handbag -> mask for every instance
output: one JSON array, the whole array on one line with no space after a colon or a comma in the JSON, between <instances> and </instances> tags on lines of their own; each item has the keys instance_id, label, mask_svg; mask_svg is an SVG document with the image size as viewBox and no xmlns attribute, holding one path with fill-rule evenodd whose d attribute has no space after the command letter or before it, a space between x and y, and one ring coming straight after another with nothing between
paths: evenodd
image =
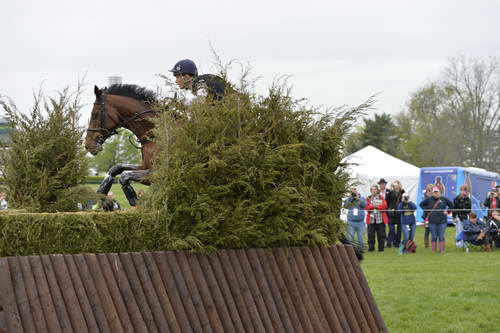
<instances>
[{"instance_id":1,"label":"handbag","mask_svg":"<svg viewBox=\"0 0 500 333\"><path fill-rule=\"evenodd\" d=\"M415 253L416 251L417 246L413 240L408 240L405 246L405 252L408 253Z\"/></svg>"}]
</instances>

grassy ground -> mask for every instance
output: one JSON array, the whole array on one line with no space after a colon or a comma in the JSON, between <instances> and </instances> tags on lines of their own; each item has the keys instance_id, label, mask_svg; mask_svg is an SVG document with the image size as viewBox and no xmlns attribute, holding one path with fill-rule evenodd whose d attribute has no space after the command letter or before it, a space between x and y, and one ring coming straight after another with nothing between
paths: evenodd
<instances>
[{"instance_id":1,"label":"grassy ground","mask_svg":"<svg viewBox=\"0 0 500 333\"><path fill-rule=\"evenodd\" d=\"M127 209L131 207L128 202L121 188L121 186L118 182L118 184L113 184L113 185L110 191L113 192L115 200L117 200L120 205L123 209ZM149 187L138 183L134 183L133 186L137 194L140 190L142 190L147 191ZM99 184L89 184L85 186L90 186L93 190L97 190L99 186Z\"/></svg>"},{"instance_id":2,"label":"grassy ground","mask_svg":"<svg viewBox=\"0 0 500 333\"><path fill-rule=\"evenodd\" d=\"M416 242L418 247L416 254L399 255L394 247L381 252L368 252L362 266L382 315L390 332L500 332L500 248L488 253L477 250L467 253L460 249L456 249L451 241L454 237L455 229L449 227L446 234L447 244L447 252L443 254L432 253L430 249L425 249L423 245L423 227L417 227Z\"/></svg>"}]
</instances>

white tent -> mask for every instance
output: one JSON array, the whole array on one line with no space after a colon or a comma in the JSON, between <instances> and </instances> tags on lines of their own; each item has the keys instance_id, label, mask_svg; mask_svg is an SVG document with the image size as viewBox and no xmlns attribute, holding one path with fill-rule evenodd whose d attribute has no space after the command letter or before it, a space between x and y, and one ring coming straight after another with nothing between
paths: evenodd
<instances>
[{"instance_id":1,"label":"white tent","mask_svg":"<svg viewBox=\"0 0 500 333\"><path fill-rule=\"evenodd\" d=\"M342 159L342 162L346 162L351 164L349 168L353 185L358 189L363 196L369 195L370 186L377 183L380 178L384 178L388 183L388 189L392 181L399 180L403 186L403 188L410 196L410 200L415 202L418 186L420 174L420 168L396 158L372 146L368 146Z\"/></svg>"}]
</instances>

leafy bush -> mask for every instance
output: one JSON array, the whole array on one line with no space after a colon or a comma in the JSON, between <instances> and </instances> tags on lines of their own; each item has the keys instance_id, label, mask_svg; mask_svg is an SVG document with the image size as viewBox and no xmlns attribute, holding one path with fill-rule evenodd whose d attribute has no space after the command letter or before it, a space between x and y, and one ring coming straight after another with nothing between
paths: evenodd
<instances>
[{"instance_id":1,"label":"leafy bush","mask_svg":"<svg viewBox=\"0 0 500 333\"><path fill-rule=\"evenodd\" d=\"M347 167L341 163L343 146L342 140L353 120L370 105L371 101L356 108L340 108L322 113L291 97L289 89L283 84L273 84L267 97L257 98L251 93L232 93L219 102L195 103L190 108L173 110L167 105L156 105L162 114L158 121L155 136L160 152L152 179L152 187L142 202L145 209L159 212L156 220L171 231L171 240L190 248L224 248L323 245L334 243L343 231L344 225L339 218L342 198L348 187Z\"/></svg>"},{"instance_id":2,"label":"leafy bush","mask_svg":"<svg viewBox=\"0 0 500 333\"><path fill-rule=\"evenodd\" d=\"M0 212L0 257L6 256L29 255L39 255L55 253L71 254L76 253L91 253L166 250L172 250L176 248L167 248L161 240L168 238L166 229L152 223L144 222L154 220L146 214L134 211L106 213L100 212L54 213L30 213L9 210Z\"/></svg>"},{"instance_id":3,"label":"leafy bush","mask_svg":"<svg viewBox=\"0 0 500 333\"><path fill-rule=\"evenodd\" d=\"M84 182L88 169L87 162L82 144L83 129L78 125L80 105L79 98L80 92L79 88L73 95L66 89L56 98L47 98L40 93L35 99L34 105L30 113L26 114L18 110L13 102L4 99L1 102L12 128L11 135L12 143L9 149L4 150L1 157L3 177L5 184L9 189L9 207L14 208L26 208L34 211L49 212L64 210L76 210L78 203L86 202L93 197L87 189L80 186Z\"/></svg>"}]
</instances>

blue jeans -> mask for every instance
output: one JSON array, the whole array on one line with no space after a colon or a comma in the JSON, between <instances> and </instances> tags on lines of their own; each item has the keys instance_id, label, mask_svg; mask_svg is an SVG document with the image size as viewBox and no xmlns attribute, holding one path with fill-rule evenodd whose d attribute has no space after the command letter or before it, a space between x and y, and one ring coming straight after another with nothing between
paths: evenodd
<instances>
[{"instance_id":1,"label":"blue jeans","mask_svg":"<svg viewBox=\"0 0 500 333\"><path fill-rule=\"evenodd\" d=\"M402 234L401 228L402 226L400 222L398 223L390 223L389 226L389 232L387 238L387 245L388 247L392 246L397 247L400 245L401 237L401 232Z\"/></svg>"},{"instance_id":2,"label":"blue jeans","mask_svg":"<svg viewBox=\"0 0 500 333\"><path fill-rule=\"evenodd\" d=\"M364 242L363 240L363 236L365 228L365 224L364 221L356 222L349 222L348 220L347 227L347 232L348 236L351 241L355 241L354 240L355 235L357 235L357 241L362 249L363 247Z\"/></svg>"},{"instance_id":3,"label":"blue jeans","mask_svg":"<svg viewBox=\"0 0 500 333\"><path fill-rule=\"evenodd\" d=\"M457 221L455 226L456 234L455 238L456 237L463 231L463 223L461 219L457 218ZM463 245L463 241L459 240L461 241L456 241L456 246L457 248L461 248Z\"/></svg>"},{"instance_id":4,"label":"blue jeans","mask_svg":"<svg viewBox=\"0 0 500 333\"><path fill-rule=\"evenodd\" d=\"M429 224L429 228L431 235L431 241L434 242L444 242L445 240L445 233L447 225L447 223L441 223L439 224Z\"/></svg>"},{"instance_id":5,"label":"blue jeans","mask_svg":"<svg viewBox=\"0 0 500 333\"><path fill-rule=\"evenodd\" d=\"M415 223L413 224L403 224L401 225L402 229L403 237L402 245L405 246L408 240L414 240L414 238L416 230L416 225Z\"/></svg>"}]
</instances>

